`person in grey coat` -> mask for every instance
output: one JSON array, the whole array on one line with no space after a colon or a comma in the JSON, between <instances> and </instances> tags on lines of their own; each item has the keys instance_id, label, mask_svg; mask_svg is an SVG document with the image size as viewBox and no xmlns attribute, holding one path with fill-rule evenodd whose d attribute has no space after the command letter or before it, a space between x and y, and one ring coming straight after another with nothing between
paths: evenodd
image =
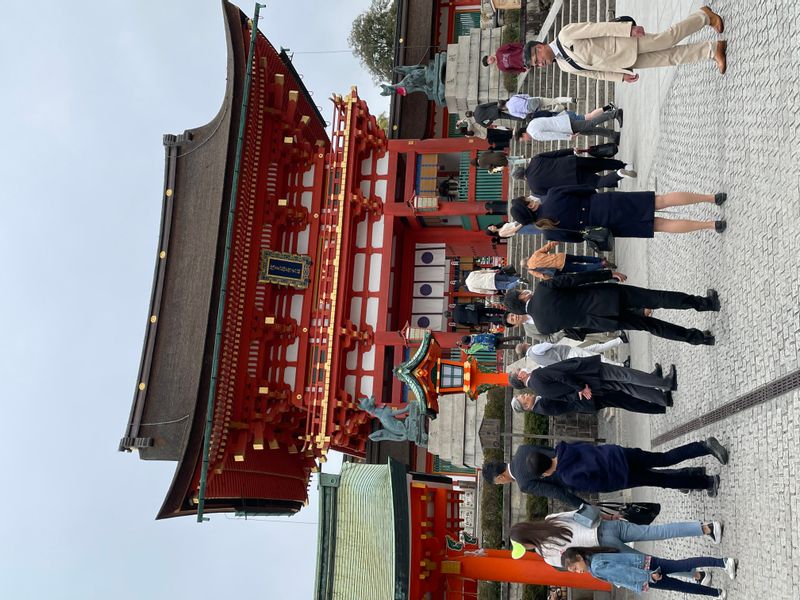
<instances>
[{"instance_id":1,"label":"person in grey coat","mask_svg":"<svg viewBox=\"0 0 800 600\"><path fill-rule=\"evenodd\" d=\"M609 341L595 344L584 347L574 347L567 344L555 344L548 342L543 342L533 345L522 343L517 344L515 351L519 357L524 357L543 367L571 358L580 358L593 356L599 354L602 362L620 367L624 364L612 360L603 355L606 350L610 350L623 344L623 340L617 337Z\"/></svg>"}]
</instances>

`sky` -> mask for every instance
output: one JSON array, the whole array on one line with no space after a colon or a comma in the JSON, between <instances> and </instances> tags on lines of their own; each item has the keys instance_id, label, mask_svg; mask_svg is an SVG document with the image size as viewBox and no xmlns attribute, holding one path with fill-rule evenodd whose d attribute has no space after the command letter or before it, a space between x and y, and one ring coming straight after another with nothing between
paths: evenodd
<instances>
[{"instance_id":1,"label":"sky","mask_svg":"<svg viewBox=\"0 0 800 600\"><path fill-rule=\"evenodd\" d=\"M55 2L46 0L35 3L4 3L0 23L0 204L0 255L4 283L0 299L3 322L0 338L0 463L3 481L0 497L0 596L10 599L151 599L245 597L274 600L310 598L314 589L317 503L290 519L245 521L217 515L201 526L191 517L156 522L154 518L172 478L175 463L146 462L116 450L130 411L145 330L159 227L164 155L161 136L205 124L218 112L224 92L226 51L221 6L216 0L152 0ZM294 63L329 121L333 112L327 97L356 85L376 115L389 105L351 54L301 54L344 49L352 20L370 0L294 0L290 2L266 2L259 27L273 43L296 51ZM251 16L254 4L240 5Z\"/></svg>"}]
</instances>

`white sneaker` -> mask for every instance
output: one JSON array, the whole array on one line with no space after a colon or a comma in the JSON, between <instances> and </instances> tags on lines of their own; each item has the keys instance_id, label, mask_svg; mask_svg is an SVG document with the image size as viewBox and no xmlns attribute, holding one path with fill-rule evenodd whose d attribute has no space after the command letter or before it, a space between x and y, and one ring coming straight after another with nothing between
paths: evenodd
<instances>
[{"instance_id":1,"label":"white sneaker","mask_svg":"<svg viewBox=\"0 0 800 600\"><path fill-rule=\"evenodd\" d=\"M705 524L710 527L711 531L709 536L714 544L720 544L723 533L723 525L718 521L713 521Z\"/></svg>"},{"instance_id":2,"label":"white sneaker","mask_svg":"<svg viewBox=\"0 0 800 600\"><path fill-rule=\"evenodd\" d=\"M700 581L699 582L701 585L706 586L710 586L712 582L713 577L711 571L705 570L707 571L701 571L704 575Z\"/></svg>"},{"instance_id":3,"label":"white sneaker","mask_svg":"<svg viewBox=\"0 0 800 600\"><path fill-rule=\"evenodd\" d=\"M738 562L735 558L728 557L724 559L724 567L725 571L728 575L731 580L735 580L737 574Z\"/></svg>"},{"instance_id":4,"label":"white sneaker","mask_svg":"<svg viewBox=\"0 0 800 600\"><path fill-rule=\"evenodd\" d=\"M635 170L625 169L620 169L615 172L621 177L624 178L635 178L639 176Z\"/></svg>"}]
</instances>

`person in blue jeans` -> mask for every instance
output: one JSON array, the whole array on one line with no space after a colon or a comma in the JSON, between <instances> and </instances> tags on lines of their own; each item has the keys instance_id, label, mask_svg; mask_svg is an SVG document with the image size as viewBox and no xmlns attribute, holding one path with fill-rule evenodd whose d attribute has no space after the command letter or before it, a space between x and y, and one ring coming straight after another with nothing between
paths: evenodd
<instances>
[{"instance_id":1,"label":"person in blue jeans","mask_svg":"<svg viewBox=\"0 0 800 600\"><path fill-rule=\"evenodd\" d=\"M477 347L475 351L486 350L492 351L506 349L512 349L516 346L516 341L523 340L524 336L504 336L500 334L488 332L490 333L483 333L467 335L463 336L459 342L457 342L457 346L463 349L469 354L473 347Z\"/></svg>"},{"instance_id":2,"label":"person in blue jeans","mask_svg":"<svg viewBox=\"0 0 800 600\"><path fill-rule=\"evenodd\" d=\"M705 537L715 544L719 544L722 538L723 528L721 523L716 521L703 522L697 521L675 522L657 525L640 525L620 519L618 515L601 514L602 520L591 526L575 520L576 510L548 515L544 520L519 522L512 526L509 533L512 547L512 558L521 558L526 551L534 551L542 556L545 561L552 566L561 567L563 553L571 547L609 547L624 553L640 553L626 544L633 542L662 540L683 537ZM711 583L710 573L702 571L679 574L705 584Z\"/></svg>"},{"instance_id":3,"label":"person in blue jeans","mask_svg":"<svg viewBox=\"0 0 800 600\"><path fill-rule=\"evenodd\" d=\"M565 551L562 556L562 566L572 573L591 573L594 577L636 592L647 592L652 588L698 595L711 596L725 599L727 594L726 590L676 579L668 575L697 568L708 567L724 569L731 579L736 579L737 561L733 558L696 557L680 560L669 560L649 555L639 554L619 553L616 549L607 547L589 548L574 547Z\"/></svg>"}]
</instances>

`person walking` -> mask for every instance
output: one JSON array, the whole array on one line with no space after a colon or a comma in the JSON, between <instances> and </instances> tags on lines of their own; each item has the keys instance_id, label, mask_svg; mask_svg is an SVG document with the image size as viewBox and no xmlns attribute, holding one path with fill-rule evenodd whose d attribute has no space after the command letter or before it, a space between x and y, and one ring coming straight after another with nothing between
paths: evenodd
<instances>
[{"instance_id":1,"label":"person walking","mask_svg":"<svg viewBox=\"0 0 800 600\"><path fill-rule=\"evenodd\" d=\"M524 357L542 367L549 366L567 359L600 356L602 363L620 366L624 365L614 361L605 356L604 352L620 346L624 343L621 337L616 337L607 341L593 344L584 347L548 342L542 342L532 345L525 342L518 343L514 349L520 358ZM525 379L521 375L519 379Z\"/></svg>"},{"instance_id":2,"label":"person walking","mask_svg":"<svg viewBox=\"0 0 800 600\"><path fill-rule=\"evenodd\" d=\"M530 217L536 226L543 230L547 240L583 243L583 236L581 231L589 227L607 227L615 237L652 238L655 232L674 233L683 233L701 230L711 230L722 234L728 225L725 220L714 220L702 221L656 217L656 211L672 207L696 204L714 204L720 207L727 199L727 194L723 192L712 194L701 194L689 192L673 192L659 195L652 191L632 192L599 192L590 186L583 185L551 188L538 204L529 201Z\"/></svg>"},{"instance_id":3,"label":"person walking","mask_svg":"<svg viewBox=\"0 0 800 600\"><path fill-rule=\"evenodd\" d=\"M600 355L596 354L592 356L568 358L531 371L523 369L513 369L509 374L509 384L516 389L531 388L544 397L570 400L575 396L589 400L596 396L602 397L607 394L621 394L647 402L663 406L672 406L671 392L677 390L677 375L675 365L671 366L668 376L664 377L657 373L648 373L635 369L603 363Z\"/></svg>"},{"instance_id":4,"label":"person walking","mask_svg":"<svg viewBox=\"0 0 800 600\"><path fill-rule=\"evenodd\" d=\"M518 140L528 142L532 140L543 141L568 141L579 135L604 137L618 144L620 140L620 133L608 128L599 126L616 118L622 126L622 110L615 107L607 110L598 108L582 117L571 111L566 111L554 116L543 116L534 118L530 121L525 129L520 129L515 135Z\"/></svg>"},{"instance_id":5,"label":"person walking","mask_svg":"<svg viewBox=\"0 0 800 600\"><path fill-rule=\"evenodd\" d=\"M473 293L491 295L495 294L499 291L506 291L513 288L518 284L520 280L519 276L507 272L501 269L493 269L489 268L470 271L464 282L468 290Z\"/></svg>"},{"instance_id":6,"label":"person walking","mask_svg":"<svg viewBox=\"0 0 800 600\"><path fill-rule=\"evenodd\" d=\"M609 392L601 396L597 395L589 399L577 395L554 397L539 396L529 392L525 392L514 397L511 402L511 406L514 411L520 413L529 412L545 416L556 416L569 413L594 414L605 408L616 408L642 414L665 414L667 406L638 399L621 392Z\"/></svg>"},{"instance_id":7,"label":"person walking","mask_svg":"<svg viewBox=\"0 0 800 600\"><path fill-rule=\"evenodd\" d=\"M474 346L479 346L483 349L493 351L497 350L510 349L516 347L513 342L524 339L523 336L506 336L496 333L489 332L487 333L473 334L462 337L456 346L463 348L465 347L470 349Z\"/></svg>"},{"instance_id":8,"label":"person walking","mask_svg":"<svg viewBox=\"0 0 800 600\"><path fill-rule=\"evenodd\" d=\"M562 273L568 273L592 271L608 268L612 263L603 258L599 257L580 255L575 255L559 252L552 252L558 247L558 242L551 241L535 251L527 260L523 260L521 264L529 274L538 279L547 280Z\"/></svg>"},{"instance_id":9,"label":"person walking","mask_svg":"<svg viewBox=\"0 0 800 600\"><path fill-rule=\"evenodd\" d=\"M483 324L499 324L503 322L505 314L503 309L487 306L481 303L472 302L470 303L456 304L452 310L452 314L454 322L459 325L463 325L472 327Z\"/></svg>"},{"instance_id":10,"label":"person walking","mask_svg":"<svg viewBox=\"0 0 800 600\"><path fill-rule=\"evenodd\" d=\"M638 593L656 589L660 589L690 594L709 596L725 599L727 595L726 590L714 588L696 583L683 581L669 576L698 568L708 567L724 569L732 581L736 578L737 562L734 558L696 557L680 560L670 560L650 555L642 554L620 553L615 548L601 547L592 548L580 547L573 547L564 551L562 558L562 567L573 573L590 573L597 578Z\"/></svg>"},{"instance_id":11,"label":"person walking","mask_svg":"<svg viewBox=\"0 0 800 600\"><path fill-rule=\"evenodd\" d=\"M658 34L647 34L644 28L631 21L596 23L573 23L563 26L553 43L530 42L527 51L530 63L537 67L543 67L556 62L560 70L580 76L611 81L633 83L640 78L633 70L694 63L710 60L715 62L720 73L725 74L727 67L726 53L727 41L707 41L682 45L677 45L685 38L709 25L717 34L724 31L724 20L708 6L704 6L684 20Z\"/></svg>"},{"instance_id":12,"label":"person walking","mask_svg":"<svg viewBox=\"0 0 800 600\"><path fill-rule=\"evenodd\" d=\"M482 466L482 476L488 484L505 485L515 481L522 493L551 498L562 502L573 509L586 502L564 483L556 478L550 478L542 477L529 466L529 459L541 455L555 457L555 449L547 447L529 444L523 444L517 448L510 463L494 461L485 461Z\"/></svg>"},{"instance_id":13,"label":"person walking","mask_svg":"<svg viewBox=\"0 0 800 600\"><path fill-rule=\"evenodd\" d=\"M505 102L502 109L505 113L522 120L527 119L539 112L544 111L551 111L557 113L564 111L571 104L576 104L576 99L571 97L558 97L554 98L544 97L533 97L526 94L515 94L510 97Z\"/></svg>"},{"instance_id":14,"label":"person walking","mask_svg":"<svg viewBox=\"0 0 800 600\"><path fill-rule=\"evenodd\" d=\"M540 281L533 290L510 290L505 294L503 302L510 313L506 315L506 322L513 326L532 321L542 335L552 334L563 329L578 329L582 331L596 332L626 330L640 330L647 331L656 336L697 345L713 345L716 340L710 331L684 327L646 315L641 309L669 308L682 310L693 309L697 311L720 311L720 299L715 289L708 289L705 296L690 295L681 292L654 290L632 286L600 283L614 278L623 282L626 276L607 270L565 274L547 281Z\"/></svg>"},{"instance_id":15,"label":"person walking","mask_svg":"<svg viewBox=\"0 0 800 600\"><path fill-rule=\"evenodd\" d=\"M605 188L616 188L621 178L632 178L638 176L635 171L628 168L625 162L615 159L577 156L572 149L561 149L534 155L525 166L519 165L512 170L512 177L519 180L526 180L532 194L541 198L552 188L573 185L587 185L596 189ZM607 174L599 175L603 171L611 171Z\"/></svg>"},{"instance_id":16,"label":"person walking","mask_svg":"<svg viewBox=\"0 0 800 600\"><path fill-rule=\"evenodd\" d=\"M713 436L704 441L688 443L665 452L652 452L610 444L595 445L582 442L561 442L555 446L555 455L538 449L527 452L523 464L518 465L520 473L530 480L554 483L578 492L610 492L646 486L686 490L705 490L711 498L717 495L720 483L719 475L710 476L699 473L696 468L664 469L690 459L712 455L722 464L728 464L728 451ZM512 470L516 479L517 475L512 459Z\"/></svg>"},{"instance_id":17,"label":"person walking","mask_svg":"<svg viewBox=\"0 0 800 600\"><path fill-rule=\"evenodd\" d=\"M653 525L639 525L605 513L600 513L601 519L591 526L575 520L576 510L547 515L543 520L518 522L511 527L509 533L512 549L512 558L520 558L528 551L534 551L553 567L562 567L562 554L571 547L585 547L590 548L607 547L623 553L643 554L627 544L633 542L662 540L686 537L702 537L717 545L722 541L723 525L717 521L684 521ZM681 574L707 586L712 579L709 571L696 571Z\"/></svg>"},{"instance_id":18,"label":"person walking","mask_svg":"<svg viewBox=\"0 0 800 600\"><path fill-rule=\"evenodd\" d=\"M533 42L512 42L501 45L497 50L494 55L484 55L481 60L481 64L485 67L495 65L502 72L518 73L523 73L532 67L531 60L531 50L534 44Z\"/></svg>"}]
</instances>

